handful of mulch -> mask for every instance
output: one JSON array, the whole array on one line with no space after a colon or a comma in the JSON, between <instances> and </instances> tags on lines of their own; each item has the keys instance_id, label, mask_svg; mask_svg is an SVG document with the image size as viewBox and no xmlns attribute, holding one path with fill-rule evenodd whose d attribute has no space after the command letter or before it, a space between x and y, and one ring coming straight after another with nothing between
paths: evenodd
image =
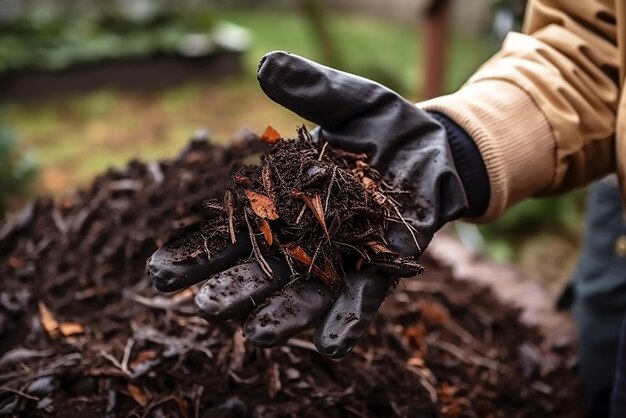
<instances>
[{"instance_id":1,"label":"handful of mulch","mask_svg":"<svg viewBox=\"0 0 626 418\"><path fill-rule=\"evenodd\" d=\"M297 139L283 139L273 128L269 127L259 139L269 145L268 151L261 155L260 164L243 166L233 172L229 186L221 199L206 200L201 204L205 217L199 229L174 244L193 251L187 251L189 256L196 257L204 251L209 258L222 250L230 243L236 244L239 231L247 229L255 258L268 277L273 275L265 257L276 256L285 258L294 276L316 275L335 294L341 288L342 266L353 266L359 270L364 264L376 265L399 275L410 276L424 271L415 258L403 256L389 248L384 236L390 222L402 223L414 237L417 233L401 215L400 205L393 195L408 193L392 186L373 168L367 163L367 155L353 153L333 148L323 141L314 142L304 127L299 128Z\"/></svg>"}]
</instances>

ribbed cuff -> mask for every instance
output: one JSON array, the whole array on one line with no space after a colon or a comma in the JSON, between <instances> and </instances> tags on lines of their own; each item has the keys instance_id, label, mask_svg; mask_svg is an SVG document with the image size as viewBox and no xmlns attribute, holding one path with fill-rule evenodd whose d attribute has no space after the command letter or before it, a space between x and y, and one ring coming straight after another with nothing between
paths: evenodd
<instances>
[{"instance_id":1,"label":"ribbed cuff","mask_svg":"<svg viewBox=\"0 0 626 418\"><path fill-rule=\"evenodd\" d=\"M556 145L554 136L546 116L526 92L511 82L494 79L485 79L468 84L456 93L418 104L424 110L441 113L453 120L474 140L479 149L487 170L490 186L490 199L487 211L473 222L486 222L494 219L518 201L546 190L550 187L554 180L556 167Z\"/></svg>"},{"instance_id":2,"label":"ribbed cuff","mask_svg":"<svg viewBox=\"0 0 626 418\"><path fill-rule=\"evenodd\" d=\"M473 218L481 216L487 208L489 201L489 179L487 173L486 168L479 150L472 138L459 126L452 120L440 113L434 112L430 112L434 119L441 123L445 129L454 164L457 172L463 185L468 203L468 208L467 213L463 216Z\"/></svg>"}]
</instances>

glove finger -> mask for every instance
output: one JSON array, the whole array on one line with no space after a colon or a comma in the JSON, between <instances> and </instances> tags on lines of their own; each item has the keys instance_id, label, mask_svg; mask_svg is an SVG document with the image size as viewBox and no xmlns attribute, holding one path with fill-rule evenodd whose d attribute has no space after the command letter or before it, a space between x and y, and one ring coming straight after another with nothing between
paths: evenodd
<instances>
[{"instance_id":1,"label":"glove finger","mask_svg":"<svg viewBox=\"0 0 626 418\"><path fill-rule=\"evenodd\" d=\"M153 281L154 285L159 291L168 292L176 291L190 286L204 280L215 274L232 267L238 260L250 256L251 246L247 231L242 231L237 236L237 243L228 246L220 253L212 254L210 258L203 252L192 258L180 260L180 249L175 246L166 244L157 250L147 261L146 271Z\"/></svg>"},{"instance_id":2,"label":"glove finger","mask_svg":"<svg viewBox=\"0 0 626 418\"><path fill-rule=\"evenodd\" d=\"M385 87L373 81L351 74L327 67L299 56L280 51L274 51L265 55L260 62L257 73L257 77L261 88L269 98L306 119L327 129L331 129L350 119L368 109L377 101L392 97L398 99L398 95Z\"/></svg>"},{"instance_id":3,"label":"glove finger","mask_svg":"<svg viewBox=\"0 0 626 418\"><path fill-rule=\"evenodd\" d=\"M381 304L394 284L395 280L370 268L362 271L356 271L349 274L346 280L346 284L338 298L322 320L318 327L314 336L314 342L319 352L324 355L331 358L340 358L349 353L367 329L375 316Z\"/></svg>"},{"instance_id":4,"label":"glove finger","mask_svg":"<svg viewBox=\"0 0 626 418\"><path fill-rule=\"evenodd\" d=\"M265 303L255 308L244 325L244 333L246 337L256 344L263 347L272 347L283 343L299 332L309 327L319 320L330 308L332 301L332 295L319 279L312 278L304 282L299 282L287 287L280 292L267 299Z\"/></svg>"},{"instance_id":5,"label":"glove finger","mask_svg":"<svg viewBox=\"0 0 626 418\"><path fill-rule=\"evenodd\" d=\"M269 278L262 270L258 263L253 261L235 266L211 277L202 287L195 298L195 303L200 312L209 320L223 320L235 318L242 318L248 315L255 305L259 304L273 293L283 287L288 283L290 276L289 270L284 264L274 260L267 260L273 272L273 277Z\"/></svg>"}]
</instances>

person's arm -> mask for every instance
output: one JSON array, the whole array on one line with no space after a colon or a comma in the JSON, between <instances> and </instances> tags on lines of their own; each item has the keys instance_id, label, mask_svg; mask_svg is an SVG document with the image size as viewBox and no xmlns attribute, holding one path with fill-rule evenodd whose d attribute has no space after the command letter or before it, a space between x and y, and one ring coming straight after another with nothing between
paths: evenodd
<instances>
[{"instance_id":1,"label":"person's arm","mask_svg":"<svg viewBox=\"0 0 626 418\"><path fill-rule=\"evenodd\" d=\"M585 184L615 169L614 148L615 116L619 94L618 51L616 45L616 28L613 1L582 1L530 0L524 34L513 33L508 36L501 51L489 61L456 93L419 104L424 109L441 113L453 120L474 139L485 162L490 181L490 202L486 212L477 221L487 221L495 218L516 202L533 195L562 191Z\"/></svg>"}]
</instances>

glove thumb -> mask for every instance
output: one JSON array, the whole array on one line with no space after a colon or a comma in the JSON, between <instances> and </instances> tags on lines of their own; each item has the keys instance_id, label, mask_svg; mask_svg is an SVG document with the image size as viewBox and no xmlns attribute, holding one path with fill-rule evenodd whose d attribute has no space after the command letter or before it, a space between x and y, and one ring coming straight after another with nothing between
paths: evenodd
<instances>
[{"instance_id":1,"label":"glove thumb","mask_svg":"<svg viewBox=\"0 0 626 418\"><path fill-rule=\"evenodd\" d=\"M269 98L306 119L326 129L332 129L386 100L391 105L398 94L375 82L361 77L330 68L296 55L281 51L275 51L267 54L262 58L258 66L257 77L261 88Z\"/></svg>"}]
</instances>

